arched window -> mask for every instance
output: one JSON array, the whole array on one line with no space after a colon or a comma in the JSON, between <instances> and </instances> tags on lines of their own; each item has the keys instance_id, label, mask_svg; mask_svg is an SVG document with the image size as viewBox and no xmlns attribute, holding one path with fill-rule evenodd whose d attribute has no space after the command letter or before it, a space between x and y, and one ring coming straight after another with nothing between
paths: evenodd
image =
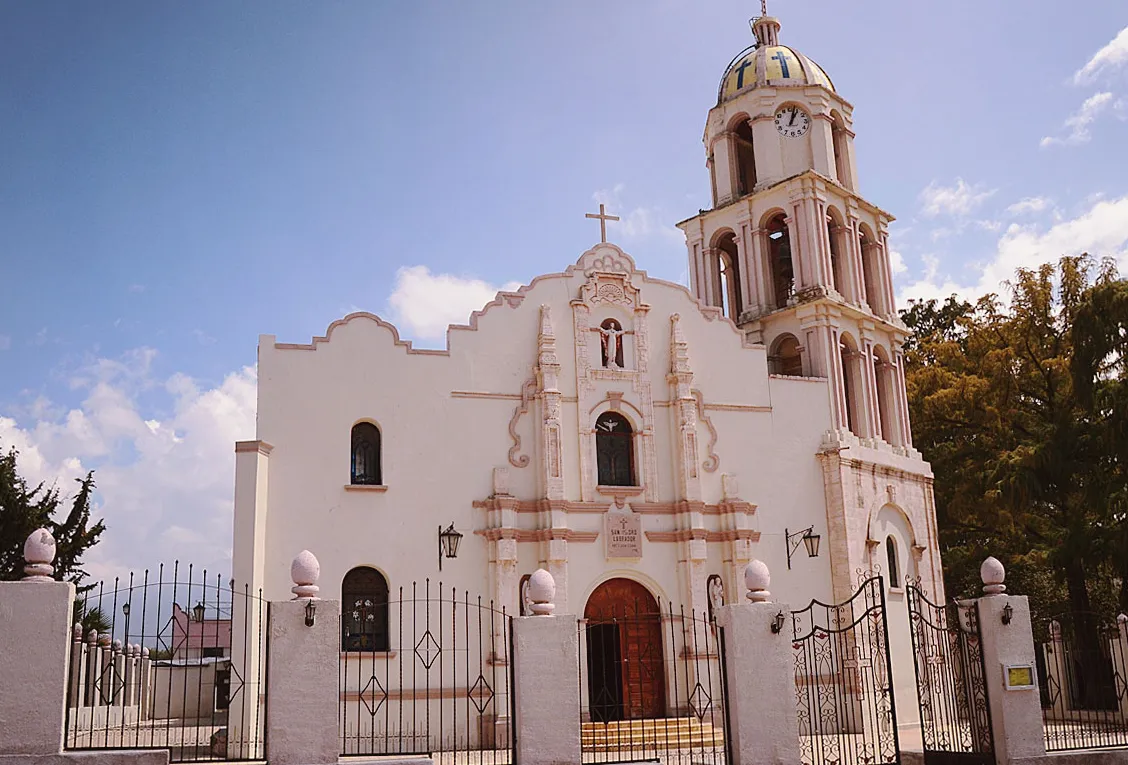
<instances>
[{"instance_id":1,"label":"arched window","mask_svg":"<svg viewBox=\"0 0 1128 765\"><path fill-rule=\"evenodd\" d=\"M777 338L773 345L774 350L769 357L771 373L779 375L803 376L803 368L801 352L801 347L798 340L792 334L784 334Z\"/></svg>"},{"instance_id":2,"label":"arched window","mask_svg":"<svg viewBox=\"0 0 1128 765\"><path fill-rule=\"evenodd\" d=\"M595 425L598 478L598 484L608 486L634 486L633 431L628 420L616 412L605 412L598 417Z\"/></svg>"},{"instance_id":3,"label":"arched window","mask_svg":"<svg viewBox=\"0 0 1128 765\"><path fill-rule=\"evenodd\" d=\"M724 312L725 316L734 321L738 321L742 306L739 280L739 265L735 235L729 231L718 239L715 246L718 269L717 279L718 295L718 304Z\"/></svg>"},{"instance_id":4,"label":"arched window","mask_svg":"<svg viewBox=\"0 0 1128 765\"><path fill-rule=\"evenodd\" d=\"M373 424L368 422L361 422L353 426L351 437L351 484L378 485L382 484L381 467L381 437L379 429Z\"/></svg>"},{"instance_id":5,"label":"arched window","mask_svg":"<svg viewBox=\"0 0 1128 765\"><path fill-rule=\"evenodd\" d=\"M736 163L736 196L742 196L752 193L757 183L757 178L752 128L746 119L742 119L733 132L733 146Z\"/></svg>"},{"instance_id":6,"label":"arched window","mask_svg":"<svg viewBox=\"0 0 1128 765\"><path fill-rule=\"evenodd\" d=\"M901 587L900 570L897 553L896 542L891 534L886 540L886 550L888 567L889 583L890 587Z\"/></svg>"},{"instance_id":7,"label":"arched window","mask_svg":"<svg viewBox=\"0 0 1128 765\"><path fill-rule=\"evenodd\" d=\"M383 575L371 567L362 566L351 569L344 578L342 584L342 651L389 651L389 629L388 584Z\"/></svg>"},{"instance_id":8,"label":"arched window","mask_svg":"<svg viewBox=\"0 0 1128 765\"><path fill-rule=\"evenodd\" d=\"M780 214L771 219L767 226L769 266L774 294L774 307L784 308L794 293L795 281L791 247L788 228L784 216Z\"/></svg>"}]
</instances>

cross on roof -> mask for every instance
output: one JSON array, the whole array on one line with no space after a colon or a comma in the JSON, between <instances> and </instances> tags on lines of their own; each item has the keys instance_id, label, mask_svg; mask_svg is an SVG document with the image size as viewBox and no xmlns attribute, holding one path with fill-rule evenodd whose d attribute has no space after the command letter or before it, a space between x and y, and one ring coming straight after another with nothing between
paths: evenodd
<instances>
[{"instance_id":1,"label":"cross on roof","mask_svg":"<svg viewBox=\"0 0 1128 765\"><path fill-rule=\"evenodd\" d=\"M761 0L761 4L762 16L768 16L767 5L767 0Z\"/></svg>"},{"instance_id":2,"label":"cross on roof","mask_svg":"<svg viewBox=\"0 0 1128 765\"><path fill-rule=\"evenodd\" d=\"M600 220L601 232L601 243L607 243L606 230L606 224L607 220L618 221L621 219L617 216L613 216L605 214L605 206L602 202L599 206L599 214L586 213L584 217L591 219L596 219Z\"/></svg>"}]
</instances>

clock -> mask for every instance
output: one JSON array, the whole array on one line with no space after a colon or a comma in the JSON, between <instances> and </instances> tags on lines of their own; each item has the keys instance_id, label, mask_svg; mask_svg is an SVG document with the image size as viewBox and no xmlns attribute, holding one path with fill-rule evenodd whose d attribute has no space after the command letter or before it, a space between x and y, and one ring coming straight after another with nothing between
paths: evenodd
<instances>
[{"instance_id":1,"label":"clock","mask_svg":"<svg viewBox=\"0 0 1128 765\"><path fill-rule=\"evenodd\" d=\"M782 136L790 138L802 137L806 134L810 126L811 118L804 110L797 106L792 105L781 108L775 115L774 120L777 130Z\"/></svg>"}]
</instances>

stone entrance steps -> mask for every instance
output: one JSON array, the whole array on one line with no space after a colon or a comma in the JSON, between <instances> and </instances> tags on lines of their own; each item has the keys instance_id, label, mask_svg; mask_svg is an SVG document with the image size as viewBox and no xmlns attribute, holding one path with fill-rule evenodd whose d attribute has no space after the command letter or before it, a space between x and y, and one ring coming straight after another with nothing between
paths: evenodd
<instances>
[{"instance_id":1,"label":"stone entrance steps","mask_svg":"<svg viewBox=\"0 0 1128 765\"><path fill-rule=\"evenodd\" d=\"M581 733L582 748L587 751L603 751L625 749L667 749L724 747L723 727L718 719L716 727L708 721L702 722L692 717L682 718L667 718L624 720L605 723L582 722Z\"/></svg>"}]
</instances>

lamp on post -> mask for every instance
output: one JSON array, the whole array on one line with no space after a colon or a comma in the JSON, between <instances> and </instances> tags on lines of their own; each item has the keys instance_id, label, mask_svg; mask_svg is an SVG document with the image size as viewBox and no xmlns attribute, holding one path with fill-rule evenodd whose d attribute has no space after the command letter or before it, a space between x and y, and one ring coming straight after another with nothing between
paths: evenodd
<instances>
[{"instance_id":1,"label":"lamp on post","mask_svg":"<svg viewBox=\"0 0 1128 765\"><path fill-rule=\"evenodd\" d=\"M788 569L791 570L791 562L792 556L799 546L800 542L805 546L809 557L814 558L818 556L820 542L821 538L819 534L813 534L813 525L806 529L792 534L785 527ZM793 538L797 541L792 542Z\"/></svg>"},{"instance_id":2,"label":"lamp on post","mask_svg":"<svg viewBox=\"0 0 1128 765\"><path fill-rule=\"evenodd\" d=\"M192 610L193 615L195 622L202 622L204 619L205 611L205 607L200 601Z\"/></svg>"},{"instance_id":3,"label":"lamp on post","mask_svg":"<svg viewBox=\"0 0 1128 765\"><path fill-rule=\"evenodd\" d=\"M456 558L460 541L462 540L463 534L455 530L452 522L447 529L443 530L440 524L438 537L439 545L439 571L442 571L442 561L444 557L453 559Z\"/></svg>"},{"instance_id":4,"label":"lamp on post","mask_svg":"<svg viewBox=\"0 0 1128 765\"><path fill-rule=\"evenodd\" d=\"M129 626L130 604L128 601L122 604L122 612L125 619L125 624L124 628L125 632L125 642L128 643L129 639Z\"/></svg>"}]
</instances>

